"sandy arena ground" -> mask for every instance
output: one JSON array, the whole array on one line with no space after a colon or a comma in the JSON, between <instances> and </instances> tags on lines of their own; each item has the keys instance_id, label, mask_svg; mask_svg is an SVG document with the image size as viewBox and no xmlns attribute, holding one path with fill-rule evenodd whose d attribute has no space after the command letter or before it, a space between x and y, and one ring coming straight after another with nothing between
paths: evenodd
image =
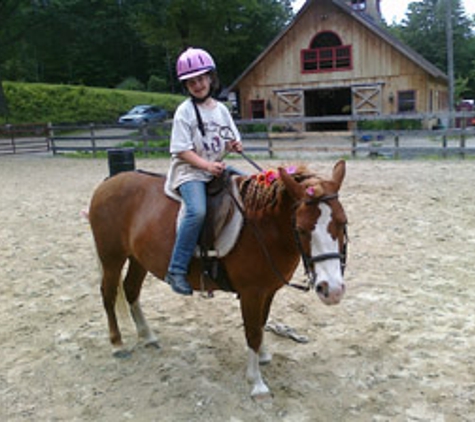
<instances>
[{"instance_id":1,"label":"sandy arena ground","mask_svg":"<svg viewBox=\"0 0 475 422\"><path fill-rule=\"evenodd\" d=\"M305 345L267 332L267 342L274 355L273 363L263 368L263 374L273 393L273 400L253 401L245 378L246 350L238 301L231 294L218 293L214 300L181 297L172 293L167 285L148 276L142 295L143 310L160 339L161 350L137 347L130 360L113 359L99 289L99 274L90 231L79 211L87 207L93 190L108 173L106 160L85 160L34 156L0 157L0 327L0 420L9 422L32 421L191 421L232 422L265 421L332 422L405 421L450 422L475 420L475 238L474 161L348 161L346 180L341 197L350 221L350 249L346 297L338 307L325 307L315 295L286 288L279 292L271 312L271 321L286 324L311 340ZM165 172L168 160L137 160L137 168ZM328 175L334 161L313 161L310 166ZM128 345L134 345L135 333L131 323L125 322L123 333ZM275 162L260 160L264 167L276 166Z\"/></svg>"}]
</instances>

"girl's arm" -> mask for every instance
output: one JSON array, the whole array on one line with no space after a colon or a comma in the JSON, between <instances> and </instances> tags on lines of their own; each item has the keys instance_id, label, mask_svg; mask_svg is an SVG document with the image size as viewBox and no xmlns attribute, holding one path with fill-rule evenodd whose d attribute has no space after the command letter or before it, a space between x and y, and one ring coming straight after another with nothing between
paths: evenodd
<instances>
[{"instance_id":1,"label":"girl's arm","mask_svg":"<svg viewBox=\"0 0 475 422\"><path fill-rule=\"evenodd\" d=\"M219 176L225 168L224 162L211 162L206 160L202 158L192 150L187 150L189 151L184 151L177 154L179 158L185 161L193 166L206 171L210 173L215 176Z\"/></svg>"}]
</instances>

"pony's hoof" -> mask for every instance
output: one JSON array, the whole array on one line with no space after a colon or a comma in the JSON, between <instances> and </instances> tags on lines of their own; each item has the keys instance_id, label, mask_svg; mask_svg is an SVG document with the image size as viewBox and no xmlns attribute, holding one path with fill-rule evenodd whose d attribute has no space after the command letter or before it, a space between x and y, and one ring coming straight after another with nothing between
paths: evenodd
<instances>
[{"instance_id":1,"label":"pony's hoof","mask_svg":"<svg viewBox=\"0 0 475 422\"><path fill-rule=\"evenodd\" d=\"M273 397L269 390L266 392L254 394L251 394L252 399L257 403L262 404L271 404L273 399Z\"/></svg>"},{"instance_id":2,"label":"pony's hoof","mask_svg":"<svg viewBox=\"0 0 475 422\"><path fill-rule=\"evenodd\" d=\"M147 342L144 344L145 348L152 348L156 350L159 350L161 348L157 340L155 340Z\"/></svg>"},{"instance_id":3,"label":"pony's hoof","mask_svg":"<svg viewBox=\"0 0 475 422\"><path fill-rule=\"evenodd\" d=\"M265 352L259 355L259 364L262 365L267 365L271 363L272 359L272 354L268 352Z\"/></svg>"},{"instance_id":4,"label":"pony's hoof","mask_svg":"<svg viewBox=\"0 0 475 422\"><path fill-rule=\"evenodd\" d=\"M263 383L259 383L255 385L254 385L253 389L251 393L251 396L254 400L259 401L266 400L272 397L269 388Z\"/></svg>"},{"instance_id":5,"label":"pony's hoof","mask_svg":"<svg viewBox=\"0 0 475 422\"><path fill-rule=\"evenodd\" d=\"M131 351L130 351L126 349L118 349L113 351L113 357L115 358L122 359L126 359L130 358L132 354Z\"/></svg>"}]
</instances>

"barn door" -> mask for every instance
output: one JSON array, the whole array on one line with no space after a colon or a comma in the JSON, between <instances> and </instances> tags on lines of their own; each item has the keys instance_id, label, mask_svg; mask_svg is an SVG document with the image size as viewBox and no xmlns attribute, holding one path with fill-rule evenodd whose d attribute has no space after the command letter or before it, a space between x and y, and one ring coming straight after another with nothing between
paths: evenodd
<instances>
[{"instance_id":1,"label":"barn door","mask_svg":"<svg viewBox=\"0 0 475 422\"><path fill-rule=\"evenodd\" d=\"M277 98L278 109L278 113L279 117L299 117L304 116L303 97L303 91L299 90L295 90L291 91L284 91L276 92Z\"/></svg>"},{"instance_id":2,"label":"barn door","mask_svg":"<svg viewBox=\"0 0 475 422\"><path fill-rule=\"evenodd\" d=\"M382 86L379 84L374 84L370 85L352 86L352 104L353 114L359 115L364 114L382 114Z\"/></svg>"}]
</instances>

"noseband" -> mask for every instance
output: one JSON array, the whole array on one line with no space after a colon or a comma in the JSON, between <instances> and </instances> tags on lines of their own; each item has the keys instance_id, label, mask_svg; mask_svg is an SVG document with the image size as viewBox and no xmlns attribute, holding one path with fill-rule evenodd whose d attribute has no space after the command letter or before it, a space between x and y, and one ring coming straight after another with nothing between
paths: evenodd
<instances>
[{"instance_id":1,"label":"noseband","mask_svg":"<svg viewBox=\"0 0 475 422\"><path fill-rule=\"evenodd\" d=\"M344 233L342 249L340 253L336 252L324 253L316 256L312 256L305 253L296 221L295 211L292 216L292 224L295 240L301 256L306 276L306 284L304 285L290 283L289 285L296 288L306 291L308 291L316 285L316 274L314 266L315 263L321 262L333 259L339 259L341 268L342 276L344 273L346 265L348 241L347 229L347 225L344 226ZM321 202L327 203L333 199L338 199L338 193L325 195L318 198L308 199L303 201L306 205L317 204ZM301 202L298 202L295 207L296 209Z\"/></svg>"}]
</instances>

